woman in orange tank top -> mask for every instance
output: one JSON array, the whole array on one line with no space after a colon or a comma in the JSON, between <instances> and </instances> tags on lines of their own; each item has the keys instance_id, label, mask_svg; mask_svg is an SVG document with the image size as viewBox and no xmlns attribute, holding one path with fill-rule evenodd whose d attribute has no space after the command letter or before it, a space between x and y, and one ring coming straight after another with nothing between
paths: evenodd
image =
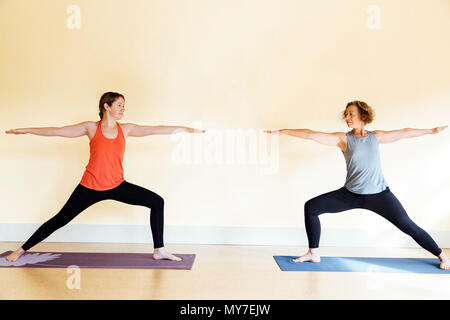
<instances>
[{"instance_id":1,"label":"woman in orange tank top","mask_svg":"<svg viewBox=\"0 0 450 320\"><path fill-rule=\"evenodd\" d=\"M22 246L7 257L8 261L15 261L25 252L46 238L55 231L67 224L79 214L90 206L100 201L110 199L134 205L144 206L150 209L150 223L154 247L153 258L179 261L182 259L165 250L163 241L164 215L164 201L162 197L147 189L130 183L125 180L122 165L125 148L125 141L128 136L141 137L154 134L169 134L181 132L202 133L206 131L187 127L173 126L143 126L130 123L120 124L116 121L123 118L125 99L122 94L114 92L107 92L102 95L99 104L99 111L100 121L96 122L90 121L83 122L72 126L60 127L11 129L5 132L11 134L32 134L46 136L78 137L86 135L90 138L90 158L80 182L73 192L64 206L55 216L40 226Z\"/></svg>"}]
</instances>

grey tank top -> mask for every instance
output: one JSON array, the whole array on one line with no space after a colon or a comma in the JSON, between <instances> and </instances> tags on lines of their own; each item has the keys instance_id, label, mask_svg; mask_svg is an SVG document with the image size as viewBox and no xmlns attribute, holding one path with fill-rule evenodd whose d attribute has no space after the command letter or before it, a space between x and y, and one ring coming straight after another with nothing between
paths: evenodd
<instances>
[{"instance_id":1,"label":"grey tank top","mask_svg":"<svg viewBox=\"0 0 450 320\"><path fill-rule=\"evenodd\" d=\"M360 138L355 136L349 132L346 133L348 142L346 152L343 152L347 166L347 173L345 187L350 191L359 194L374 194L384 191L388 186L385 180L382 172L381 165L378 140L372 132L368 130L368 136Z\"/></svg>"}]
</instances>

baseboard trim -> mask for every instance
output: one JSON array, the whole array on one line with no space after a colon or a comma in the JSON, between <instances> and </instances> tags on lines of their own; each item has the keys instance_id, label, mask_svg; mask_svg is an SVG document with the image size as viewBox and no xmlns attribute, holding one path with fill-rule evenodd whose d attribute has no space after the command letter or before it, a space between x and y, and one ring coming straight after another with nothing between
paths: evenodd
<instances>
[{"instance_id":1,"label":"baseboard trim","mask_svg":"<svg viewBox=\"0 0 450 320\"><path fill-rule=\"evenodd\" d=\"M247 227L190 226L166 226L164 232L164 240L166 244L212 244L235 245L266 245L295 246L307 246L307 240L304 228ZM48 237L44 242L76 242L109 243L153 243L149 226L135 225L111 225L89 224L69 224L58 230ZM393 228L384 230L371 231L366 229L328 229L322 229L320 246L372 247L419 247L412 238ZM36 224L0 224L0 242L25 242L40 225ZM450 231L444 230L430 230L429 233L442 249L450 247Z\"/></svg>"}]
</instances>

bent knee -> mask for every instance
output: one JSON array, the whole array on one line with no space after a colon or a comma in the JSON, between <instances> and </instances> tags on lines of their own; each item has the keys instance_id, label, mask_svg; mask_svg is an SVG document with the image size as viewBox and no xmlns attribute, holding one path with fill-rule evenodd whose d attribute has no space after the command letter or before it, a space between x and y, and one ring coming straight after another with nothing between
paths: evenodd
<instances>
[{"instance_id":1,"label":"bent knee","mask_svg":"<svg viewBox=\"0 0 450 320\"><path fill-rule=\"evenodd\" d=\"M160 195L158 199L158 204L160 207L164 207L164 203L165 205L164 200Z\"/></svg>"},{"instance_id":2,"label":"bent knee","mask_svg":"<svg viewBox=\"0 0 450 320\"><path fill-rule=\"evenodd\" d=\"M164 200L161 196L157 195L156 197L151 197L153 198L149 199L149 207L154 208L163 208L164 206Z\"/></svg>"},{"instance_id":3,"label":"bent knee","mask_svg":"<svg viewBox=\"0 0 450 320\"><path fill-rule=\"evenodd\" d=\"M306 202L305 201L304 207L304 211L305 215L315 215L319 214L318 206L314 200L315 199L311 199Z\"/></svg>"}]
</instances>

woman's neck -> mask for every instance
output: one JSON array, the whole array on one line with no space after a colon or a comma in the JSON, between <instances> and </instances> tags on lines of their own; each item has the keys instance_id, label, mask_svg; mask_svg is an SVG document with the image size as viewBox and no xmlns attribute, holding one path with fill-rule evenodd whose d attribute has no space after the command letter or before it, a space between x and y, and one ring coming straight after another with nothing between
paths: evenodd
<instances>
[{"instance_id":1,"label":"woman's neck","mask_svg":"<svg viewBox=\"0 0 450 320\"><path fill-rule=\"evenodd\" d=\"M353 133L355 136L359 136L363 137L367 135L367 130L363 127L359 127L361 128L353 128Z\"/></svg>"},{"instance_id":2,"label":"woman's neck","mask_svg":"<svg viewBox=\"0 0 450 320\"><path fill-rule=\"evenodd\" d=\"M102 120L102 127L105 128L114 128L116 125L116 120L111 118L107 116L104 116Z\"/></svg>"}]
</instances>

